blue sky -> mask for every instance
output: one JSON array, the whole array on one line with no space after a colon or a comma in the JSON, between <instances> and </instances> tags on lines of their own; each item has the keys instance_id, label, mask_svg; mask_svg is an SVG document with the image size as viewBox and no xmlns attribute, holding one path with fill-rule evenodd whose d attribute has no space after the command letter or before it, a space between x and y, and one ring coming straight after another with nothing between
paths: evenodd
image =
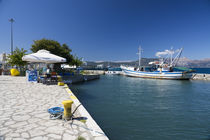
<instances>
[{"instance_id":1,"label":"blue sky","mask_svg":"<svg viewBox=\"0 0 210 140\"><path fill-rule=\"evenodd\" d=\"M197 59L210 58L210 0L0 0L0 53L5 52L10 52L10 24L8 20L11 17L15 19L14 28L14 45L24 49L29 50L33 41L44 38L57 40L61 43L67 43L73 51L73 53L87 60L135 60L139 58L136 54L139 44L144 50L143 57L155 57L155 52L167 49L172 47L177 48L184 47L183 56L193 59Z\"/></svg>"}]
</instances>

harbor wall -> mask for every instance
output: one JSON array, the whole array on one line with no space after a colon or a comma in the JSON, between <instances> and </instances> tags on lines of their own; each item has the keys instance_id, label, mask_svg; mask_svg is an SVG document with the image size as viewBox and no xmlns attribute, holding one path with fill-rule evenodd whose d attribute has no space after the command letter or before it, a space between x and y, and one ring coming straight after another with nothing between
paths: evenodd
<instances>
[{"instance_id":1,"label":"harbor wall","mask_svg":"<svg viewBox=\"0 0 210 140\"><path fill-rule=\"evenodd\" d=\"M89 75L85 75L77 74L79 75L64 76L62 76L62 79L65 84L72 84L81 82L93 80L101 78L100 77L100 75L93 74Z\"/></svg>"},{"instance_id":2,"label":"harbor wall","mask_svg":"<svg viewBox=\"0 0 210 140\"><path fill-rule=\"evenodd\" d=\"M105 72L104 70L84 70L85 73L90 74L98 74L102 75L106 73Z\"/></svg>"},{"instance_id":3,"label":"harbor wall","mask_svg":"<svg viewBox=\"0 0 210 140\"><path fill-rule=\"evenodd\" d=\"M210 74L204 74L206 73L200 74L201 73L197 74L199 73L194 73L193 76L193 78L191 79L196 80L210 80Z\"/></svg>"},{"instance_id":4,"label":"harbor wall","mask_svg":"<svg viewBox=\"0 0 210 140\"><path fill-rule=\"evenodd\" d=\"M87 117L88 118L86 122L86 124L88 127L89 128L85 128L90 131L91 135L93 136L95 140L109 140L109 139L105 134L103 131L91 116L85 108L80 102L78 99L70 89L68 86L68 85L65 84L64 88L65 88L67 92L70 96L70 97L73 102L73 104L75 107L78 106L80 107L76 110L79 111L80 115L83 116Z\"/></svg>"}]
</instances>

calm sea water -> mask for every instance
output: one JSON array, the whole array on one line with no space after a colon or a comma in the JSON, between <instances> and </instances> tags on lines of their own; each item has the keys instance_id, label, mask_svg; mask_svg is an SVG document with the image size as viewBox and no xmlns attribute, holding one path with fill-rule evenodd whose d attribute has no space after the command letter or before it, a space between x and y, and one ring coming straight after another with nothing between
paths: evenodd
<instances>
[{"instance_id":1,"label":"calm sea water","mask_svg":"<svg viewBox=\"0 0 210 140\"><path fill-rule=\"evenodd\" d=\"M210 68L191 68L197 72L195 73L206 73L210 74Z\"/></svg>"},{"instance_id":2,"label":"calm sea water","mask_svg":"<svg viewBox=\"0 0 210 140\"><path fill-rule=\"evenodd\" d=\"M98 80L83 83L69 86L72 90L111 140L210 140L210 82L204 81L192 81L170 80L145 79L122 76L111 75L109 76L103 76Z\"/></svg>"}]
</instances>

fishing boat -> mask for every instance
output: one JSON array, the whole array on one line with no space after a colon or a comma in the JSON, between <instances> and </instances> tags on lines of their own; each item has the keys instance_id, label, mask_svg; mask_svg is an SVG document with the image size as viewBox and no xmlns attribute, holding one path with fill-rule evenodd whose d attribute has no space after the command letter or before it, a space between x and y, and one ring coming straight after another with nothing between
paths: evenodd
<instances>
[{"instance_id":1,"label":"fishing boat","mask_svg":"<svg viewBox=\"0 0 210 140\"><path fill-rule=\"evenodd\" d=\"M141 56L142 50L140 46L137 54L139 55L139 66L137 67L125 66L121 66L121 68L123 72L124 75L128 76L144 78L166 79L177 80L189 80L192 76L192 71L188 70L184 71L175 71L174 68L177 64L179 60L183 49L182 48L175 51L171 50L166 50L163 52L159 52L155 54L158 56L163 55L167 56L165 58L160 56L159 61L149 62L149 65L151 65L150 69L146 70L145 67L141 66ZM173 55L176 54L176 55L174 58Z\"/></svg>"}]
</instances>

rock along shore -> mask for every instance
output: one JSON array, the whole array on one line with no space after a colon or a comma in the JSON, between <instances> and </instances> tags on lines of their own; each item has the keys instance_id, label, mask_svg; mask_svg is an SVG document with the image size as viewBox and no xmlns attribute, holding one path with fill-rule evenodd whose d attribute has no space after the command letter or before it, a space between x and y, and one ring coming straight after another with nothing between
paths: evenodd
<instances>
[{"instance_id":1,"label":"rock along shore","mask_svg":"<svg viewBox=\"0 0 210 140\"><path fill-rule=\"evenodd\" d=\"M193 73L193 78L191 79L196 80L210 80L210 74L207 74L203 73L205 74L196 73L194 75Z\"/></svg>"}]
</instances>

